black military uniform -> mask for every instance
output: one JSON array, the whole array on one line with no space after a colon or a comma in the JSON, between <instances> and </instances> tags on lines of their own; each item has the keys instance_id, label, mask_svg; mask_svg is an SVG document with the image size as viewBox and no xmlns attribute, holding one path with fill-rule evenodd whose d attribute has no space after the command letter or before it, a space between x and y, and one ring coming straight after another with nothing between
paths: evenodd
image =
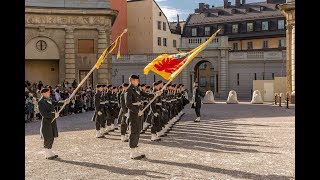
<instances>
[{"instance_id":1,"label":"black military uniform","mask_svg":"<svg viewBox=\"0 0 320 180\"><path fill-rule=\"evenodd\" d=\"M141 123L143 116L143 114L139 114L142 116L138 116L139 112L143 109L143 106L142 97L146 97L151 98L154 96L152 94L148 94L141 91L139 89L136 85L135 87L130 81L130 85L125 93L125 103L129 111L128 122L129 120L130 133L129 142L129 146L131 149L131 155L130 155L132 159L139 159L146 156L144 154L137 152L138 143L141 129ZM139 76L135 75L131 75L130 78L134 80L139 79Z\"/></svg>"},{"instance_id":2,"label":"black military uniform","mask_svg":"<svg viewBox=\"0 0 320 180\"><path fill-rule=\"evenodd\" d=\"M162 103L161 96L158 96L151 104L151 109L152 113L150 113L152 116L151 125L152 123L151 132L151 141L159 141L161 140L157 134L157 132L160 132L162 128L160 123L162 111ZM153 82L154 90L153 88L153 93L157 92L159 90L154 87L159 85L159 82L155 82L154 84Z\"/></svg>"},{"instance_id":3,"label":"black military uniform","mask_svg":"<svg viewBox=\"0 0 320 180\"><path fill-rule=\"evenodd\" d=\"M99 84L96 86L97 90L96 95L95 93L94 98L95 112L93 118L96 123L95 122L96 132L96 137L98 138L102 138L104 137L105 129L105 123L104 102L103 91L98 90L98 88L101 88L105 86L101 84Z\"/></svg>"},{"instance_id":4,"label":"black military uniform","mask_svg":"<svg viewBox=\"0 0 320 180\"><path fill-rule=\"evenodd\" d=\"M45 88L40 91L43 96L40 98L38 104L40 113L42 117L42 120L40 130L41 137L44 139L44 146L47 160L48 159L53 159L59 156L55 154L51 151L55 136L56 137L58 137L58 132L56 120L52 121L53 119L58 117L59 115L60 114L56 114L55 109L56 106L60 106L63 105L64 101L60 101L60 102L53 101L51 97L46 97L42 94L47 93L51 90L47 89L49 88Z\"/></svg>"},{"instance_id":5,"label":"black military uniform","mask_svg":"<svg viewBox=\"0 0 320 180\"><path fill-rule=\"evenodd\" d=\"M196 85L193 90L193 95L192 100L193 104L192 107L195 108L196 115L197 117L195 121L195 122L199 122L200 121L200 117L201 101L201 97L203 97L203 94L199 88L198 85Z\"/></svg>"},{"instance_id":6,"label":"black military uniform","mask_svg":"<svg viewBox=\"0 0 320 180\"><path fill-rule=\"evenodd\" d=\"M125 83L123 85L123 89L119 97L120 110L119 114L119 118L121 121L120 134L121 132L121 141L126 142L128 141L127 132L128 122L127 124L128 109L125 104L125 88L129 86L129 84Z\"/></svg>"}]
</instances>

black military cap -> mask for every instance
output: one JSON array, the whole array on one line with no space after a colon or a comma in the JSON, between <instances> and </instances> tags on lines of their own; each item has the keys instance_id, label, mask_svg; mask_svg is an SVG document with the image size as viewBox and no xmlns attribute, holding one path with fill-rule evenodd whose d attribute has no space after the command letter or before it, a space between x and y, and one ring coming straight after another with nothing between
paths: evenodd
<instances>
[{"instance_id":1,"label":"black military cap","mask_svg":"<svg viewBox=\"0 0 320 180\"><path fill-rule=\"evenodd\" d=\"M106 84L102 84L102 87L106 87L107 85Z\"/></svg>"},{"instance_id":2,"label":"black military cap","mask_svg":"<svg viewBox=\"0 0 320 180\"><path fill-rule=\"evenodd\" d=\"M163 81L161 80L156 81L160 84L161 83L163 83Z\"/></svg>"},{"instance_id":3,"label":"black military cap","mask_svg":"<svg viewBox=\"0 0 320 180\"><path fill-rule=\"evenodd\" d=\"M104 85L102 84L98 84L97 83L96 88L104 87Z\"/></svg>"},{"instance_id":4,"label":"black military cap","mask_svg":"<svg viewBox=\"0 0 320 180\"><path fill-rule=\"evenodd\" d=\"M130 78L133 79L139 79L139 76L137 75L130 75Z\"/></svg>"},{"instance_id":5,"label":"black military cap","mask_svg":"<svg viewBox=\"0 0 320 180\"><path fill-rule=\"evenodd\" d=\"M124 87L121 85L117 87L120 89Z\"/></svg>"},{"instance_id":6,"label":"black military cap","mask_svg":"<svg viewBox=\"0 0 320 180\"><path fill-rule=\"evenodd\" d=\"M139 86L144 87L146 86L146 84L142 84Z\"/></svg>"},{"instance_id":7,"label":"black military cap","mask_svg":"<svg viewBox=\"0 0 320 180\"><path fill-rule=\"evenodd\" d=\"M172 87L176 87L176 84L173 84Z\"/></svg>"},{"instance_id":8,"label":"black military cap","mask_svg":"<svg viewBox=\"0 0 320 180\"><path fill-rule=\"evenodd\" d=\"M113 87L111 84L106 87L109 88Z\"/></svg>"},{"instance_id":9,"label":"black military cap","mask_svg":"<svg viewBox=\"0 0 320 180\"><path fill-rule=\"evenodd\" d=\"M151 88L149 87L151 86L146 86L147 89Z\"/></svg>"},{"instance_id":10,"label":"black military cap","mask_svg":"<svg viewBox=\"0 0 320 180\"><path fill-rule=\"evenodd\" d=\"M128 87L130 85L127 83L123 83L122 86L124 87Z\"/></svg>"},{"instance_id":11,"label":"black military cap","mask_svg":"<svg viewBox=\"0 0 320 180\"><path fill-rule=\"evenodd\" d=\"M156 86L160 84L159 81L158 82L154 82L153 85L154 86Z\"/></svg>"},{"instance_id":12,"label":"black military cap","mask_svg":"<svg viewBox=\"0 0 320 180\"><path fill-rule=\"evenodd\" d=\"M45 93L51 90L48 88L44 88L42 89L41 89L40 93Z\"/></svg>"},{"instance_id":13,"label":"black military cap","mask_svg":"<svg viewBox=\"0 0 320 180\"><path fill-rule=\"evenodd\" d=\"M117 87L115 86L113 86L113 89L117 89Z\"/></svg>"},{"instance_id":14,"label":"black military cap","mask_svg":"<svg viewBox=\"0 0 320 180\"><path fill-rule=\"evenodd\" d=\"M172 85L172 84L168 84L167 87L173 86Z\"/></svg>"}]
</instances>

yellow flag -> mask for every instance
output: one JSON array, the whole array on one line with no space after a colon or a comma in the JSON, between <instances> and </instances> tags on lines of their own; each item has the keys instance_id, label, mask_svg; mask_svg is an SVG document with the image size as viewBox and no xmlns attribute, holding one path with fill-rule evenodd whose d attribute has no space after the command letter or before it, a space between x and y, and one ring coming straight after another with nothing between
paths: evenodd
<instances>
[{"instance_id":1,"label":"yellow flag","mask_svg":"<svg viewBox=\"0 0 320 180\"><path fill-rule=\"evenodd\" d=\"M102 53L97 62L95 66L96 66L96 67L98 70L100 66L107 56L109 54L115 49L118 43L118 42L121 38L127 31L127 29L125 29L121 35L117 37L115 41ZM120 55L120 52L118 52L117 59Z\"/></svg>"}]
</instances>

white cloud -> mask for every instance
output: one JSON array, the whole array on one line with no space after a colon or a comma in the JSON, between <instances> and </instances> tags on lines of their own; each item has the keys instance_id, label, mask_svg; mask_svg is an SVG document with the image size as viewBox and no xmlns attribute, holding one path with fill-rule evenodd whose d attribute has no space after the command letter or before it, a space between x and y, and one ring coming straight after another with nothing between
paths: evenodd
<instances>
[{"instance_id":1,"label":"white cloud","mask_svg":"<svg viewBox=\"0 0 320 180\"><path fill-rule=\"evenodd\" d=\"M177 13L180 17L180 21L181 19L181 15L188 14L188 13L180 9L177 9L172 7L166 6L162 6L161 8L163 12L171 23L171 21L176 21L177 19Z\"/></svg>"}]
</instances>

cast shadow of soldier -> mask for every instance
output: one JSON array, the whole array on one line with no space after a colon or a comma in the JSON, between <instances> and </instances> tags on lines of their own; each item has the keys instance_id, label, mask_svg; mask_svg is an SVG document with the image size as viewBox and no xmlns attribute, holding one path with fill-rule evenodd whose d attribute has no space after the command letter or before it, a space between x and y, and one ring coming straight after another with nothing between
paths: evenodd
<instances>
[{"instance_id":1,"label":"cast shadow of soldier","mask_svg":"<svg viewBox=\"0 0 320 180\"><path fill-rule=\"evenodd\" d=\"M164 176L170 175L165 173L160 172L147 170L131 169L127 169L119 167L111 166L103 164L98 164L89 162L75 161L65 160L60 158L56 158L55 161L66 163L74 165L82 166L87 167L100 169L110 171L108 172L114 173L126 175L131 176L145 176L151 178L156 178L161 179L165 178ZM152 174L158 174L156 175L150 175Z\"/></svg>"}]
</instances>

